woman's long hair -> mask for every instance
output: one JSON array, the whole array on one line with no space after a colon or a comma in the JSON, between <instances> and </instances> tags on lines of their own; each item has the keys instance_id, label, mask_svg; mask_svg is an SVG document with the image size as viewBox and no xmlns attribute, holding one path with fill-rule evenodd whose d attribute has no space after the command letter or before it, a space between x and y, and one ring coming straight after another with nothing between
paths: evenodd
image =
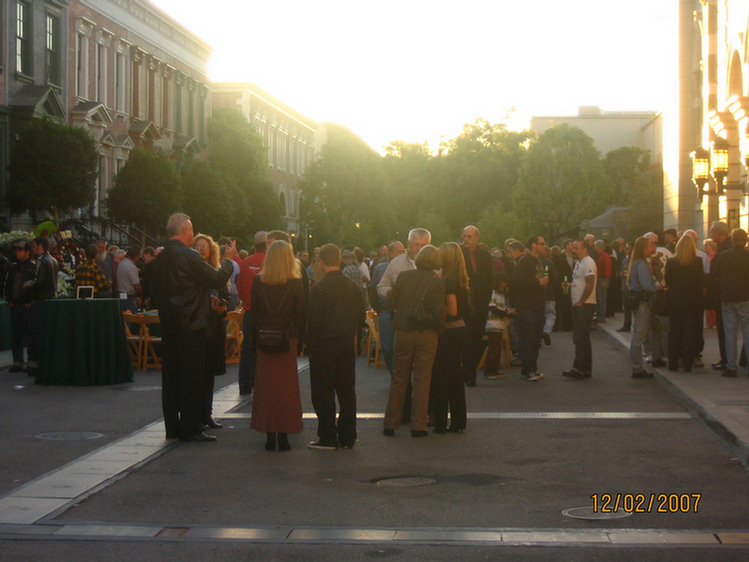
<instances>
[{"instance_id":1,"label":"woman's long hair","mask_svg":"<svg viewBox=\"0 0 749 562\"><path fill-rule=\"evenodd\" d=\"M263 284L270 285L282 286L292 279L301 279L301 273L291 245L283 240L276 240L270 246L267 251L263 267L259 275Z\"/></svg>"},{"instance_id":2,"label":"woman's long hair","mask_svg":"<svg viewBox=\"0 0 749 562\"><path fill-rule=\"evenodd\" d=\"M200 240L205 240L208 244L210 252L208 257L206 259L207 263L217 269L220 265L220 250L218 245L210 235L199 233L193 237L193 247L195 247Z\"/></svg>"},{"instance_id":3,"label":"woman's long hair","mask_svg":"<svg viewBox=\"0 0 749 562\"><path fill-rule=\"evenodd\" d=\"M448 277L456 280L461 288L467 289L469 284L469 279L462 250L458 244L454 242L445 242L439 248L442 260L442 275L443 279Z\"/></svg>"},{"instance_id":4,"label":"woman's long hair","mask_svg":"<svg viewBox=\"0 0 749 562\"><path fill-rule=\"evenodd\" d=\"M678 263L683 266L691 265L695 261L696 255L696 244L691 236L683 235L682 236L677 243L675 249L675 258Z\"/></svg>"},{"instance_id":5,"label":"woman's long hair","mask_svg":"<svg viewBox=\"0 0 749 562\"><path fill-rule=\"evenodd\" d=\"M649 238L643 237L639 237L635 242L631 253L630 258L629 264L627 272L627 284L629 284L632 269L635 262L639 259L645 259L645 250L648 246L650 242Z\"/></svg>"}]
</instances>

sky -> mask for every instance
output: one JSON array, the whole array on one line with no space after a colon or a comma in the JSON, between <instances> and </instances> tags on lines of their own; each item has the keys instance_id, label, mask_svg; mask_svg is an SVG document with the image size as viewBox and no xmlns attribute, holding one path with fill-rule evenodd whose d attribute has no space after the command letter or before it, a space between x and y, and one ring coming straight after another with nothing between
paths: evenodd
<instances>
[{"instance_id":1,"label":"sky","mask_svg":"<svg viewBox=\"0 0 749 562\"><path fill-rule=\"evenodd\" d=\"M251 81L312 120L344 124L379 152L392 141L427 142L435 150L441 140L455 138L466 124L480 118L507 123L514 131L528 128L532 115L576 115L579 106L596 105L607 111L665 110L675 88L677 2L673 0L630 0L624 3L604 0L428 0L263 0L150 0L215 48L208 73L213 81Z\"/></svg>"}]
</instances>

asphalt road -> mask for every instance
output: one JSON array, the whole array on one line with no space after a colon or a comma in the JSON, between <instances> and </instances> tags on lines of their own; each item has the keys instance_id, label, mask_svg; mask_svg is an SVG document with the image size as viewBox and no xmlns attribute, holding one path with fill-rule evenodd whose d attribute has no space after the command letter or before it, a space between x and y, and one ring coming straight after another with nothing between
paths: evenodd
<instances>
[{"instance_id":1,"label":"asphalt road","mask_svg":"<svg viewBox=\"0 0 749 562\"><path fill-rule=\"evenodd\" d=\"M685 544L683 532L704 532L706 536L749 528L749 474L723 445L654 380L631 380L626 351L600 331L594 339L594 378L572 382L559 375L572 364L571 334L554 334L552 346L543 348L539 364L548 377L536 384L521 380L517 367L506 371L508 377L466 389L469 415L467 432L412 439L406 425L391 439L380 434L389 378L385 369L367 369L360 358L357 383L360 413L372 414L359 421L359 439L353 451L310 451L303 446L315 438L315 419L305 419L303 434L291 437L292 451L270 453L263 450L264 437L249 430L249 402L240 403L224 420L218 443L177 445L47 522L51 524L159 525L175 529L293 528L369 530L418 530L425 533L420 540L358 544L333 539L263 542L200 540L180 541L178 536L144 540L101 538L2 540L0 560L42 559L167 560L201 556L211 560L326 560L330 559L445 560L630 560L645 553L648 560L749 560L749 536L743 546ZM95 388L28 387L13 391L19 375L1 374L0 405L3 409L3 431L0 437L0 494L158 419L159 413L158 373L138 374L134 386ZM572 540L566 547L554 543L504 546L445 540L448 531L488 529L568 533L673 531L672 543L604 546ZM699 504L670 513L637 513L625 518L588 521L565 517L563 509L592 505L592 494L699 496ZM35 439L40 432L65 430L104 433L103 438L89 441L58 442ZM305 413L310 413L308 372L300 374ZM400 477L417 477L427 484L418 486L387 486ZM219 382L227 384L237 380L234 366Z\"/></svg>"}]
</instances>

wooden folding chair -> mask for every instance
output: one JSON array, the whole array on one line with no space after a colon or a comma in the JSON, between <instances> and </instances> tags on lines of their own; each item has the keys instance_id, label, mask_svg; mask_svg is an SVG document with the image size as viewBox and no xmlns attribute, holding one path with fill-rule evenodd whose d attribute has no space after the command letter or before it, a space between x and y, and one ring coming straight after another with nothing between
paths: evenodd
<instances>
[{"instance_id":1,"label":"wooden folding chair","mask_svg":"<svg viewBox=\"0 0 749 562\"><path fill-rule=\"evenodd\" d=\"M226 327L225 352L225 359L227 364L239 363L240 359L243 336L242 325L244 309L229 311L225 317Z\"/></svg>"},{"instance_id":2,"label":"wooden folding chair","mask_svg":"<svg viewBox=\"0 0 749 562\"><path fill-rule=\"evenodd\" d=\"M142 368L144 371L152 367L160 370L162 366L160 352L160 346L162 339L160 336L155 336L151 334L152 327L161 323L158 314L140 314L143 331ZM157 344L159 347L157 350Z\"/></svg>"},{"instance_id":3,"label":"wooden folding chair","mask_svg":"<svg viewBox=\"0 0 749 562\"><path fill-rule=\"evenodd\" d=\"M141 370L143 357L143 327L140 315L134 314L127 310L122 312L126 335L132 366ZM137 329L137 333L133 333L133 328Z\"/></svg>"},{"instance_id":4,"label":"wooden folding chair","mask_svg":"<svg viewBox=\"0 0 749 562\"><path fill-rule=\"evenodd\" d=\"M378 315L376 311L372 309L366 311L366 321L369 331L368 339L366 347L365 347L367 355L367 367L371 364L374 369L381 365L385 365L384 361L380 359L381 348L379 330Z\"/></svg>"}]
</instances>

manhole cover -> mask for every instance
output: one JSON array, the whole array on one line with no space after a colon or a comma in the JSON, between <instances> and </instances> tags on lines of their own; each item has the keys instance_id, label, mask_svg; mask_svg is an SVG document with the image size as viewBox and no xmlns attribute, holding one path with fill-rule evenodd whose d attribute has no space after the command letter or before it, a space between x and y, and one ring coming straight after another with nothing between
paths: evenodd
<instances>
[{"instance_id":1,"label":"manhole cover","mask_svg":"<svg viewBox=\"0 0 749 562\"><path fill-rule=\"evenodd\" d=\"M586 507L569 508L562 511L562 514L570 518L586 520L602 520L626 518L632 515L632 512L628 512L621 510L617 512L595 512L592 506L584 506Z\"/></svg>"},{"instance_id":2,"label":"manhole cover","mask_svg":"<svg viewBox=\"0 0 749 562\"><path fill-rule=\"evenodd\" d=\"M37 434L35 437L38 439L47 440L68 441L97 439L103 437L104 435L100 433L90 432L50 432L48 433Z\"/></svg>"},{"instance_id":3,"label":"manhole cover","mask_svg":"<svg viewBox=\"0 0 749 562\"><path fill-rule=\"evenodd\" d=\"M429 485L437 483L437 480L428 477L410 476L404 477L392 477L379 479L375 481L377 486L392 487L412 487Z\"/></svg>"},{"instance_id":4,"label":"manhole cover","mask_svg":"<svg viewBox=\"0 0 749 562\"><path fill-rule=\"evenodd\" d=\"M136 385L134 386L123 386L113 387L114 390L129 391L150 391L161 390L162 387L157 385Z\"/></svg>"}]
</instances>

